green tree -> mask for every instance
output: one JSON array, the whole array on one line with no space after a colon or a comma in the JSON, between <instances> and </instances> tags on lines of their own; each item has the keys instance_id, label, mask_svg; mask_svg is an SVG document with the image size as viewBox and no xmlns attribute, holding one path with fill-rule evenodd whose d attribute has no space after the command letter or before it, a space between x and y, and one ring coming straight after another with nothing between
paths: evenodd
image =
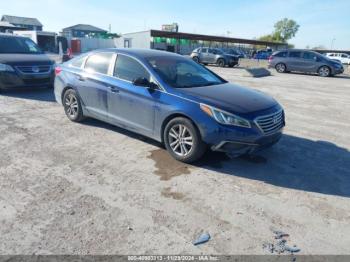
<instances>
[{"instance_id":1,"label":"green tree","mask_svg":"<svg viewBox=\"0 0 350 262\"><path fill-rule=\"evenodd\" d=\"M274 35L279 37L282 42L286 42L295 36L300 26L294 20L286 18L285 18L275 23L274 28L275 28Z\"/></svg>"},{"instance_id":2,"label":"green tree","mask_svg":"<svg viewBox=\"0 0 350 262\"><path fill-rule=\"evenodd\" d=\"M270 34L266 35L260 37L259 40L275 42L282 42L286 43L289 40L295 36L300 26L293 20L291 19L285 18L275 23L274 27L274 31Z\"/></svg>"}]
</instances>

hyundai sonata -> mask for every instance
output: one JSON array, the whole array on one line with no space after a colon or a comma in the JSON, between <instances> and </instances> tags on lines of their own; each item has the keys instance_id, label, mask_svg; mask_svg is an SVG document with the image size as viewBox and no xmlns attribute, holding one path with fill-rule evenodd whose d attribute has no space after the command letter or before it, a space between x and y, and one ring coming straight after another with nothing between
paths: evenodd
<instances>
[{"instance_id":1,"label":"hyundai sonata","mask_svg":"<svg viewBox=\"0 0 350 262\"><path fill-rule=\"evenodd\" d=\"M176 54L153 50L119 49L108 49L94 51L75 58L56 68L55 89L56 101L63 105L67 117L72 121L81 121L86 117L92 117L124 128L162 142L170 154L176 159L188 163L198 160L208 148L217 151L222 151L235 156L249 154L272 145L280 139L285 122L283 109L273 98L261 92L231 84L205 67L196 63L190 59Z\"/></svg>"}]
</instances>

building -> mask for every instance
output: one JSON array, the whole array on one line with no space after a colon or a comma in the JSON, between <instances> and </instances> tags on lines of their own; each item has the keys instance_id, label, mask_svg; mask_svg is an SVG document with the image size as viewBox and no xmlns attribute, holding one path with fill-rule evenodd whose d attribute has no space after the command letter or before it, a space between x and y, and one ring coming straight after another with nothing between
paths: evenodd
<instances>
[{"instance_id":1,"label":"building","mask_svg":"<svg viewBox=\"0 0 350 262\"><path fill-rule=\"evenodd\" d=\"M186 33L155 30L149 30L140 32L123 34L120 38L114 39L118 48L141 48L163 50L174 52L185 55L187 55L191 53L193 49L201 46L205 46L221 48L238 47L243 49L247 48L251 48L255 46L268 47L278 50L277 49L287 48L287 44L283 43L246 39L236 38L221 36L217 36L197 34Z\"/></svg>"},{"instance_id":2,"label":"building","mask_svg":"<svg viewBox=\"0 0 350 262\"><path fill-rule=\"evenodd\" d=\"M97 27L91 25L85 24L78 24L73 26L65 28L62 31L62 35L68 38L75 37L85 38L83 37L93 38L98 37L102 35L107 33L107 31Z\"/></svg>"},{"instance_id":3,"label":"building","mask_svg":"<svg viewBox=\"0 0 350 262\"><path fill-rule=\"evenodd\" d=\"M13 25L8 22L4 21L0 21L0 32L4 33L5 32L13 32L13 30L24 30L24 28L15 26Z\"/></svg>"},{"instance_id":4,"label":"building","mask_svg":"<svg viewBox=\"0 0 350 262\"><path fill-rule=\"evenodd\" d=\"M17 27L27 30L37 31L41 31L43 30L43 26L39 20L35 18L21 17L15 16L3 15L1 19L2 22L6 22L11 24Z\"/></svg>"}]
</instances>

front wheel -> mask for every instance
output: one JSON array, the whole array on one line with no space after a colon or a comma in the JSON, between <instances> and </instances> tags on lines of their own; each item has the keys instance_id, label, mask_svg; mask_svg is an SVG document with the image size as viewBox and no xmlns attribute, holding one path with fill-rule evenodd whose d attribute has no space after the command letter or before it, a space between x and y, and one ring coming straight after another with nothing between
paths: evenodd
<instances>
[{"instance_id":1,"label":"front wheel","mask_svg":"<svg viewBox=\"0 0 350 262\"><path fill-rule=\"evenodd\" d=\"M319 68L318 72L319 76L324 77L329 77L331 74L330 68L327 66L323 66Z\"/></svg>"},{"instance_id":2,"label":"front wheel","mask_svg":"<svg viewBox=\"0 0 350 262\"><path fill-rule=\"evenodd\" d=\"M217 62L217 65L220 67L225 67L225 61L223 59L219 59Z\"/></svg>"},{"instance_id":3,"label":"front wheel","mask_svg":"<svg viewBox=\"0 0 350 262\"><path fill-rule=\"evenodd\" d=\"M75 90L71 89L69 89L64 93L63 100L63 104L65 112L67 116L71 121L75 122L79 122L83 120L84 119L83 112L80 100Z\"/></svg>"},{"instance_id":4,"label":"front wheel","mask_svg":"<svg viewBox=\"0 0 350 262\"><path fill-rule=\"evenodd\" d=\"M202 157L206 150L206 145L202 140L199 132L197 129L189 119L181 117L178 117L171 120L166 126L164 130L164 140L165 146L168 152L176 159L183 162L188 163L194 162Z\"/></svg>"}]
</instances>

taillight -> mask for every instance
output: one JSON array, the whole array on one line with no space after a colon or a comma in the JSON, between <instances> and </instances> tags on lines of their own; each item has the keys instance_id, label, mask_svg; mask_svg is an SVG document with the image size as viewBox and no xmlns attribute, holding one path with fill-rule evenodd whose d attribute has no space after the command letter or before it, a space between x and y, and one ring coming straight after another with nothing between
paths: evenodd
<instances>
[{"instance_id":1,"label":"taillight","mask_svg":"<svg viewBox=\"0 0 350 262\"><path fill-rule=\"evenodd\" d=\"M274 56L269 56L268 61L269 62L271 62L273 60Z\"/></svg>"},{"instance_id":2,"label":"taillight","mask_svg":"<svg viewBox=\"0 0 350 262\"><path fill-rule=\"evenodd\" d=\"M60 74L62 70L61 68L57 66L55 69L55 74L56 76Z\"/></svg>"}]
</instances>

